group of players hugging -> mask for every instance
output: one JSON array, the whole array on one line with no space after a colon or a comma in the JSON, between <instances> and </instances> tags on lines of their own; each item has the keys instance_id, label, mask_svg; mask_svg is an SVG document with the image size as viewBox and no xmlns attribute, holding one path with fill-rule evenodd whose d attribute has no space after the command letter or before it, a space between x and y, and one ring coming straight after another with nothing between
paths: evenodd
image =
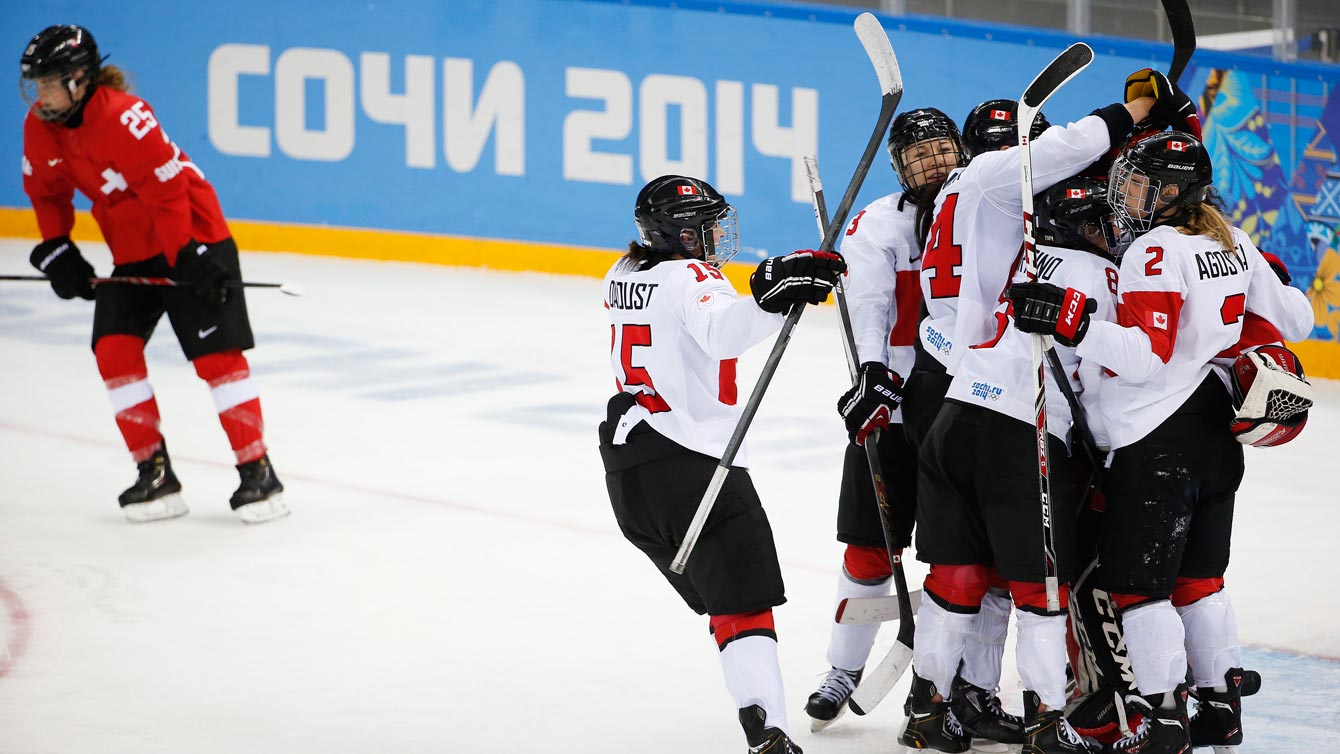
<instances>
[{"instance_id":1,"label":"group of players hugging","mask_svg":"<svg viewBox=\"0 0 1340 754\"><path fill-rule=\"evenodd\" d=\"M860 365L855 384L837 402L850 436L838 498L837 539L847 545L837 586L838 601L889 595L894 556L912 544L929 569L915 616L911 686L898 743L910 750L1175 754L1203 746L1229 752L1242 741L1241 699L1260 687L1260 675L1242 668L1233 605L1225 588L1235 493L1243 474L1243 444L1274 445L1293 439L1305 423L1312 393L1296 357L1282 346L1311 332L1312 310L1280 261L1227 222L1220 208L1194 102L1162 74L1146 68L1125 79L1124 98L1066 126L1031 124L1037 275L1021 265L1025 229L1015 101L996 99L977 105L960 127L935 107L902 112L892 123L887 146L902 190L876 200L850 220L838 253L801 251L764 260L750 278L751 297L738 297L718 269L737 251L735 210L707 182L666 175L646 185L635 200L639 236L604 279L617 390L598 433L609 495L623 535L647 555L691 608L706 614L751 752L801 752L789 733L771 609L785 601L774 541L741 449L682 575L669 568L740 416L734 359L778 330L793 306L823 302L838 284L847 298ZM867 663L879 624L834 624L826 658L831 669L804 708L817 732L842 715ZM1059 367L1045 374L1051 534L1043 536L1033 338L1052 342ZM998 696L1010 612L1014 612L1023 715L1010 714ZM863 445L876 442L897 540L887 545ZM1061 583L1048 600L1049 569Z\"/></svg>"}]
</instances>

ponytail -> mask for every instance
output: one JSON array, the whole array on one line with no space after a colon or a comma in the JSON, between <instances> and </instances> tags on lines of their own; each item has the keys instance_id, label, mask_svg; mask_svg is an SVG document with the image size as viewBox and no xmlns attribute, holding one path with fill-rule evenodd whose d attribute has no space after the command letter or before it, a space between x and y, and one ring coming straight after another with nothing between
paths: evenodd
<instances>
[{"instance_id":1,"label":"ponytail","mask_svg":"<svg viewBox=\"0 0 1340 754\"><path fill-rule=\"evenodd\" d=\"M1179 224L1178 231L1186 235L1204 235L1217 242L1224 250L1232 250L1235 245L1232 234L1232 227L1220 209L1220 200L1216 191L1211 186L1205 200L1185 209L1185 220Z\"/></svg>"},{"instance_id":2,"label":"ponytail","mask_svg":"<svg viewBox=\"0 0 1340 754\"><path fill-rule=\"evenodd\" d=\"M129 92L131 88L126 75L123 71L116 66L110 65L99 68L95 83L99 87L103 87L116 90L122 92Z\"/></svg>"}]
</instances>

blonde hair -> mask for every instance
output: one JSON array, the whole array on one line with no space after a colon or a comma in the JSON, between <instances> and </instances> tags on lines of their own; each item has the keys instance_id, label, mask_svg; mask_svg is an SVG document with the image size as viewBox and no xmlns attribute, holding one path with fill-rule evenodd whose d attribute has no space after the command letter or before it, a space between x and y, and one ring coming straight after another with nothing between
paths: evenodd
<instances>
[{"instance_id":1,"label":"blonde hair","mask_svg":"<svg viewBox=\"0 0 1340 754\"><path fill-rule=\"evenodd\" d=\"M111 65L101 67L96 78L96 86L109 88L122 92L129 92L131 87L124 72L116 66Z\"/></svg>"},{"instance_id":2,"label":"blonde hair","mask_svg":"<svg viewBox=\"0 0 1340 754\"><path fill-rule=\"evenodd\" d=\"M1233 239L1231 225L1217 206L1218 200L1217 192L1212 187L1205 200L1186 209L1186 220L1179 225L1178 231L1187 235L1204 235L1219 243L1224 250L1232 250L1236 244Z\"/></svg>"}]
</instances>

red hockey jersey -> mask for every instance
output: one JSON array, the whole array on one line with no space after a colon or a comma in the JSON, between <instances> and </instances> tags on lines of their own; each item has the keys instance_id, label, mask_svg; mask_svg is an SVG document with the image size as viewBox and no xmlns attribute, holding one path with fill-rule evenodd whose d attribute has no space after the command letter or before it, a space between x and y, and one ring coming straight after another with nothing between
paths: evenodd
<instances>
[{"instance_id":1,"label":"red hockey jersey","mask_svg":"<svg viewBox=\"0 0 1340 754\"><path fill-rule=\"evenodd\" d=\"M176 251L192 240L211 244L231 236L213 188L201 171L167 136L150 106L137 96L102 86L88 100L80 126L73 128L45 121L29 112L24 125L23 187L33 205L44 240L71 234L74 224L73 191L77 189L92 201L92 213L118 265L139 261L163 253L174 264Z\"/></svg>"}]
</instances>

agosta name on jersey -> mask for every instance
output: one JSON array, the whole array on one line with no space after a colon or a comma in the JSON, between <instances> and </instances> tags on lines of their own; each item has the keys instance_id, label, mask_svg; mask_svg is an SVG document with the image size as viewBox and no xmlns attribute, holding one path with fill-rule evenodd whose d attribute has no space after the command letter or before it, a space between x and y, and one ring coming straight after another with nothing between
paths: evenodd
<instances>
[{"instance_id":1,"label":"agosta name on jersey","mask_svg":"<svg viewBox=\"0 0 1340 754\"><path fill-rule=\"evenodd\" d=\"M1223 250L1213 250L1195 254L1199 279L1212 279L1230 275L1237 275L1247 269L1245 256Z\"/></svg>"},{"instance_id":2,"label":"agosta name on jersey","mask_svg":"<svg viewBox=\"0 0 1340 754\"><path fill-rule=\"evenodd\" d=\"M661 284L653 283L622 281L610 281L607 302L611 308L627 310L640 310L649 307L653 291Z\"/></svg>"}]
</instances>

